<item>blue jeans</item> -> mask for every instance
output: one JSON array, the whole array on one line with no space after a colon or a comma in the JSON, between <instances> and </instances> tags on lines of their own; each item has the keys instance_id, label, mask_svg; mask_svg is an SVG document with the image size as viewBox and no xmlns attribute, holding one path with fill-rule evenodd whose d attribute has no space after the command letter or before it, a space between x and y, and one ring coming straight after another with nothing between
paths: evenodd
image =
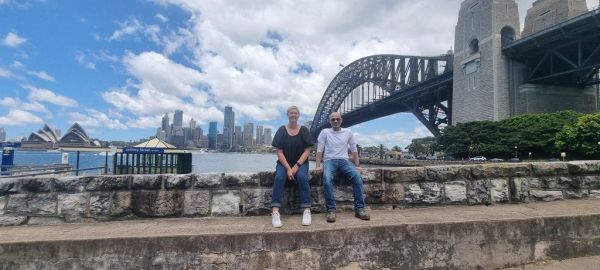
<instances>
[{"instance_id":1,"label":"blue jeans","mask_svg":"<svg viewBox=\"0 0 600 270\"><path fill-rule=\"evenodd\" d=\"M333 178L339 170L346 178L351 180L353 190L354 202L354 209L357 211L365 207L363 192L363 184L362 179L354 164L352 164L348 159L333 159L324 161L323 170L323 182L327 211L331 212L336 210L336 208L333 187Z\"/></svg>"},{"instance_id":2,"label":"blue jeans","mask_svg":"<svg viewBox=\"0 0 600 270\"><path fill-rule=\"evenodd\" d=\"M308 162L306 162L301 165L294 177L297 185L300 192L300 198L301 202L300 207L303 208L311 208L311 200L308 169L309 169ZM275 173L275 180L274 180L272 196L271 207L281 207L281 199L283 196L283 192L287 178L287 172L284 166L278 163L277 162Z\"/></svg>"}]
</instances>

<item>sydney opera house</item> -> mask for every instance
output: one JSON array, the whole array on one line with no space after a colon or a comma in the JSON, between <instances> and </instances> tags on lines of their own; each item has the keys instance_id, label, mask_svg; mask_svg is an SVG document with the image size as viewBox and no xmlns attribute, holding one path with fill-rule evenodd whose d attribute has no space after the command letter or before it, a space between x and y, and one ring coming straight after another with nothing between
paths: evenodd
<instances>
[{"instance_id":1,"label":"sydney opera house","mask_svg":"<svg viewBox=\"0 0 600 270\"><path fill-rule=\"evenodd\" d=\"M22 148L37 149L54 149L62 147L100 147L101 145L99 141L90 139L82 127L78 123L74 123L60 140L55 131L46 124L43 128L30 134L27 140L22 142Z\"/></svg>"}]
</instances>

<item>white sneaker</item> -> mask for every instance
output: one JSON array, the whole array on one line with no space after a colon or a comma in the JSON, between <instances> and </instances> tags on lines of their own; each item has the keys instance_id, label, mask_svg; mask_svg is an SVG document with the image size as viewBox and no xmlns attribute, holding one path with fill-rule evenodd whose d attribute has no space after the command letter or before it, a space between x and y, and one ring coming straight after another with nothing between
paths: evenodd
<instances>
[{"instance_id":1,"label":"white sneaker","mask_svg":"<svg viewBox=\"0 0 600 270\"><path fill-rule=\"evenodd\" d=\"M307 209L303 212L302 225L307 226L311 225L311 211Z\"/></svg>"},{"instance_id":2,"label":"white sneaker","mask_svg":"<svg viewBox=\"0 0 600 270\"><path fill-rule=\"evenodd\" d=\"M282 227L283 224L282 223L280 218L280 214L279 212L275 212L273 213L272 214L272 223L273 227L277 228Z\"/></svg>"}]
</instances>

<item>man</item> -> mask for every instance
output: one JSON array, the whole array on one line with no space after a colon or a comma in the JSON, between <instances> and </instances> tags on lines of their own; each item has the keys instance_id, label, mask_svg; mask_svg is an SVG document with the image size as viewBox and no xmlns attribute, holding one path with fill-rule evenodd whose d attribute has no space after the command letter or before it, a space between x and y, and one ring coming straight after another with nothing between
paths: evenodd
<instances>
[{"instance_id":1,"label":"man","mask_svg":"<svg viewBox=\"0 0 600 270\"><path fill-rule=\"evenodd\" d=\"M329 118L332 128L323 129L318 136L318 145L316 159L316 171L319 175L323 173L323 183L326 202L327 213L326 218L328 222L335 222L336 218L336 208L332 182L334 176L339 170L346 178L351 180L353 189L355 217L364 220L369 220L370 216L364 210L363 182L358 169L362 170L360 164L356 143L350 129L341 128L342 118L340 112L333 112ZM352 154L353 164L348 160L348 149L350 149ZM324 164L322 169L321 162L324 157Z\"/></svg>"}]
</instances>

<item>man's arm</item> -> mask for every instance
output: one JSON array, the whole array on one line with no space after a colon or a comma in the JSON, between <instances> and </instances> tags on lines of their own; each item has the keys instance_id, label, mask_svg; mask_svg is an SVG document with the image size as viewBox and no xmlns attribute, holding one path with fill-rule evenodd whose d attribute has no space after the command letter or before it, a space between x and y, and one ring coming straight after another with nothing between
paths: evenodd
<instances>
[{"instance_id":1,"label":"man's arm","mask_svg":"<svg viewBox=\"0 0 600 270\"><path fill-rule=\"evenodd\" d=\"M354 163L357 168L360 168L360 161L358 153L357 144L352 133L350 131L350 134L348 142L349 146L352 156Z\"/></svg>"}]
</instances>

